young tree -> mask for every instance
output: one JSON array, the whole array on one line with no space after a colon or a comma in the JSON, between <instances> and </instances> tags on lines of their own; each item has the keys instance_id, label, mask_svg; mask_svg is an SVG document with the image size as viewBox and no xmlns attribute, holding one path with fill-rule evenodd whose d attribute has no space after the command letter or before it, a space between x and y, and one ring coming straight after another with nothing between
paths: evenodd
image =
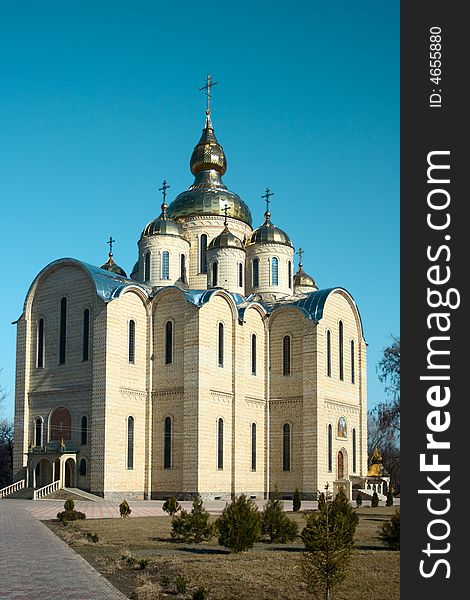
<instances>
[{"instance_id":1,"label":"young tree","mask_svg":"<svg viewBox=\"0 0 470 600\"><path fill-rule=\"evenodd\" d=\"M396 550L400 550L400 511L401 510L397 509L392 517L390 521L383 523L379 531L379 536L391 549Z\"/></svg>"},{"instance_id":2,"label":"young tree","mask_svg":"<svg viewBox=\"0 0 470 600\"><path fill-rule=\"evenodd\" d=\"M262 516L262 534L268 536L271 542L278 542L285 543L293 540L297 537L298 529L297 523L288 518L284 511L283 502L276 498L270 498L266 504Z\"/></svg>"},{"instance_id":3,"label":"young tree","mask_svg":"<svg viewBox=\"0 0 470 600\"><path fill-rule=\"evenodd\" d=\"M345 578L354 545L354 533L358 521L358 517L341 491L332 503L326 496L325 503L318 512L311 513L307 520L307 524L303 531L301 536L305 546L301 566L303 577L310 591L318 598L324 600L331 600L331 590Z\"/></svg>"},{"instance_id":4,"label":"young tree","mask_svg":"<svg viewBox=\"0 0 470 600\"><path fill-rule=\"evenodd\" d=\"M376 491L374 491L372 496L371 503L371 507L378 507L379 505L379 500L378 495Z\"/></svg>"},{"instance_id":5,"label":"young tree","mask_svg":"<svg viewBox=\"0 0 470 600\"><path fill-rule=\"evenodd\" d=\"M181 507L176 497L173 496L166 499L162 506L163 511L172 516L177 513L180 509Z\"/></svg>"},{"instance_id":6,"label":"young tree","mask_svg":"<svg viewBox=\"0 0 470 600\"><path fill-rule=\"evenodd\" d=\"M356 497L356 505L358 508L361 507L363 500L362 492L358 491Z\"/></svg>"},{"instance_id":7,"label":"young tree","mask_svg":"<svg viewBox=\"0 0 470 600\"><path fill-rule=\"evenodd\" d=\"M254 502L242 494L225 507L221 516L217 519L218 539L219 543L228 548L235 553L244 551L252 548L255 542L258 541L261 535L261 521L258 509Z\"/></svg>"},{"instance_id":8,"label":"young tree","mask_svg":"<svg viewBox=\"0 0 470 600\"><path fill-rule=\"evenodd\" d=\"M4 487L12 483L13 469L13 423L5 418L1 418L1 413L2 405L7 395L3 387L0 385L0 488Z\"/></svg>"},{"instance_id":9,"label":"young tree","mask_svg":"<svg viewBox=\"0 0 470 600\"><path fill-rule=\"evenodd\" d=\"M172 527L171 532L171 536L176 539L180 539L186 542L197 544L212 537L213 533L213 527L209 522L210 514L204 509L201 497L196 497L193 502L191 512L182 509L179 513L173 516L171 521Z\"/></svg>"},{"instance_id":10,"label":"young tree","mask_svg":"<svg viewBox=\"0 0 470 600\"><path fill-rule=\"evenodd\" d=\"M300 493L297 487L295 489L293 497L293 511L296 512L300 510L301 506L301 500Z\"/></svg>"}]
</instances>

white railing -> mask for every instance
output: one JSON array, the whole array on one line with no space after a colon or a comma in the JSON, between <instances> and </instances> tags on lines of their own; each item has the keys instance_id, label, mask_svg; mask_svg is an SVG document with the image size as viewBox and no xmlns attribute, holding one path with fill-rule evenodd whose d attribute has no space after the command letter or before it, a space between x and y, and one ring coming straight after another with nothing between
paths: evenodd
<instances>
[{"instance_id":1,"label":"white railing","mask_svg":"<svg viewBox=\"0 0 470 600\"><path fill-rule=\"evenodd\" d=\"M25 487L25 479L16 482L4 488L0 489L0 499L5 497Z\"/></svg>"},{"instance_id":2,"label":"white railing","mask_svg":"<svg viewBox=\"0 0 470 600\"><path fill-rule=\"evenodd\" d=\"M37 500L44 497L51 493L56 491L61 488L60 482L61 481L57 480L53 482L52 483L38 489L34 490L33 495L33 500Z\"/></svg>"},{"instance_id":3,"label":"white railing","mask_svg":"<svg viewBox=\"0 0 470 600\"><path fill-rule=\"evenodd\" d=\"M357 492L361 492L363 494L368 494L369 496L373 496L374 492L374 490L372 489L358 489ZM387 496L378 492L377 493L377 494L379 501L385 501L387 498Z\"/></svg>"}]
</instances>

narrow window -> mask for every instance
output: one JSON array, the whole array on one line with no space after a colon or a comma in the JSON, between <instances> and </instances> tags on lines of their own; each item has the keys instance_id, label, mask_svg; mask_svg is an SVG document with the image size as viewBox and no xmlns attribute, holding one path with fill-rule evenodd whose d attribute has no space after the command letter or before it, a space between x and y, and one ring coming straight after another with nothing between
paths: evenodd
<instances>
[{"instance_id":1,"label":"narrow window","mask_svg":"<svg viewBox=\"0 0 470 600\"><path fill-rule=\"evenodd\" d=\"M351 360L351 383L354 384L355 382L355 355L354 342L352 339L350 344Z\"/></svg>"},{"instance_id":2,"label":"narrow window","mask_svg":"<svg viewBox=\"0 0 470 600\"><path fill-rule=\"evenodd\" d=\"M217 467L220 471L223 469L223 428L224 424L222 418L218 418L217 437Z\"/></svg>"},{"instance_id":3,"label":"narrow window","mask_svg":"<svg viewBox=\"0 0 470 600\"><path fill-rule=\"evenodd\" d=\"M239 287L243 287L243 265L242 263L238 263L238 285Z\"/></svg>"},{"instance_id":4,"label":"narrow window","mask_svg":"<svg viewBox=\"0 0 470 600\"><path fill-rule=\"evenodd\" d=\"M87 445L88 437L88 419L86 416L82 416L81 423L81 445Z\"/></svg>"},{"instance_id":5,"label":"narrow window","mask_svg":"<svg viewBox=\"0 0 470 600\"><path fill-rule=\"evenodd\" d=\"M224 326L221 322L218 325L218 365L219 367L223 367L224 361Z\"/></svg>"},{"instance_id":6,"label":"narrow window","mask_svg":"<svg viewBox=\"0 0 470 600\"><path fill-rule=\"evenodd\" d=\"M135 323L134 319L129 321L128 344L128 359L129 363L135 363Z\"/></svg>"},{"instance_id":7,"label":"narrow window","mask_svg":"<svg viewBox=\"0 0 470 600\"><path fill-rule=\"evenodd\" d=\"M216 260L212 265L212 286L215 287L218 285L218 264Z\"/></svg>"},{"instance_id":8,"label":"narrow window","mask_svg":"<svg viewBox=\"0 0 470 600\"><path fill-rule=\"evenodd\" d=\"M271 263L271 285L273 286L277 286L278 284L278 267L279 263L278 258L274 257L273 256Z\"/></svg>"},{"instance_id":9,"label":"narrow window","mask_svg":"<svg viewBox=\"0 0 470 600\"><path fill-rule=\"evenodd\" d=\"M35 424L35 446L38 447L42 447L42 425L43 423L41 418L37 418Z\"/></svg>"},{"instance_id":10,"label":"narrow window","mask_svg":"<svg viewBox=\"0 0 470 600\"><path fill-rule=\"evenodd\" d=\"M127 469L134 469L134 418L131 416L129 416L127 422Z\"/></svg>"},{"instance_id":11,"label":"narrow window","mask_svg":"<svg viewBox=\"0 0 470 600\"><path fill-rule=\"evenodd\" d=\"M207 236L206 234L202 234L200 238L200 273L207 273Z\"/></svg>"},{"instance_id":12,"label":"narrow window","mask_svg":"<svg viewBox=\"0 0 470 600\"><path fill-rule=\"evenodd\" d=\"M164 455L163 459L164 465L165 470L171 468L171 455L172 447L171 449L172 441L172 422L170 417L165 417L164 422Z\"/></svg>"},{"instance_id":13,"label":"narrow window","mask_svg":"<svg viewBox=\"0 0 470 600\"><path fill-rule=\"evenodd\" d=\"M258 287L259 285L259 260L260 259L256 258L253 260L252 267L252 286L254 287Z\"/></svg>"},{"instance_id":14,"label":"narrow window","mask_svg":"<svg viewBox=\"0 0 470 600\"><path fill-rule=\"evenodd\" d=\"M38 327L37 336L38 336L37 343L37 368L44 368L44 319L40 318L38 323Z\"/></svg>"},{"instance_id":15,"label":"narrow window","mask_svg":"<svg viewBox=\"0 0 470 600\"><path fill-rule=\"evenodd\" d=\"M79 469L79 475L82 476L86 476L87 474L87 466L86 459L82 458L80 462Z\"/></svg>"},{"instance_id":16,"label":"narrow window","mask_svg":"<svg viewBox=\"0 0 470 600\"><path fill-rule=\"evenodd\" d=\"M164 251L162 252L161 275L161 279L163 280L167 280L170 278L169 269L169 253L168 251Z\"/></svg>"},{"instance_id":17,"label":"narrow window","mask_svg":"<svg viewBox=\"0 0 470 600\"><path fill-rule=\"evenodd\" d=\"M180 278L183 283L186 283L186 258L185 254L181 254L180 259Z\"/></svg>"},{"instance_id":18,"label":"narrow window","mask_svg":"<svg viewBox=\"0 0 470 600\"><path fill-rule=\"evenodd\" d=\"M327 353L327 376L331 377L331 334L330 330L327 330L327 349L326 347Z\"/></svg>"},{"instance_id":19,"label":"narrow window","mask_svg":"<svg viewBox=\"0 0 470 600\"><path fill-rule=\"evenodd\" d=\"M256 375L257 352L257 339L255 334L252 334L251 339L251 374Z\"/></svg>"},{"instance_id":20,"label":"narrow window","mask_svg":"<svg viewBox=\"0 0 470 600\"><path fill-rule=\"evenodd\" d=\"M169 320L165 325L165 364L171 364L173 361L173 323Z\"/></svg>"},{"instance_id":21,"label":"narrow window","mask_svg":"<svg viewBox=\"0 0 470 600\"><path fill-rule=\"evenodd\" d=\"M339 331L339 374L340 380L344 380L344 374L343 353L343 325L342 321L339 321L339 327L338 325Z\"/></svg>"},{"instance_id":22,"label":"narrow window","mask_svg":"<svg viewBox=\"0 0 470 600\"><path fill-rule=\"evenodd\" d=\"M60 308L60 318L59 341L59 364L65 364L66 346L66 328L67 306L67 300L65 297L61 299Z\"/></svg>"},{"instance_id":23,"label":"narrow window","mask_svg":"<svg viewBox=\"0 0 470 600\"><path fill-rule=\"evenodd\" d=\"M292 288L292 265L291 261L288 261L287 265L288 269L287 268L288 286L290 288Z\"/></svg>"},{"instance_id":24,"label":"narrow window","mask_svg":"<svg viewBox=\"0 0 470 600\"><path fill-rule=\"evenodd\" d=\"M257 438L256 429L256 424L252 422L251 431L251 467L252 471L256 471L256 436Z\"/></svg>"},{"instance_id":25,"label":"narrow window","mask_svg":"<svg viewBox=\"0 0 470 600\"><path fill-rule=\"evenodd\" d=\"M285 423L283 426L283 471L291 471L291 427L289 423Z\"/></svg>"},{"instance_id":26,"label":"narrow window","mask_svg":"<svg viewBox=\"0 0 470 600\"><path fill-rule=\"evenodd\" d=\"M356 429L353 429L352 432L352 469L355 474L356 471L356 454L357 450L356 439Z\"/></svg>"},{"instance_id":27,"label":"narrow window","mask_svg":"<svg viewBox=\"0 0 470 600\"><path fill-rule=\"evenodd\" d=\"M144 266L144 281L149 281L150 279L150 252L145 253Z\"/></svg>"},{"instance_id":28,"label":"narrow window","mask_svg":"<svg viewBox=\"0 0 470 600\"><path fill-rule=\"evenodd\" d=\"M327 449L327 453L328 471L331 472L332 470L332 426L330 423L328 426L328 434Z\"/></svg>"},{"instance_id":29,"label":"narrow window","mask_svg":"<svg viewBox=\"0 0 470 600\"><path fill-rule=\"evenodd\" d=\"M85 309L83 317L83 332L82 355L82 361L88 361L89 357L89 353L90 321L90 313L89 309Z\"/></svg>"},{"instance_id":30,"label":"narrow window","mask_svg":"<svg viewBox=\"0 0 470 600\"><path fill-rule=\"evenodd\" d=\"M291 372L291 339L289 335L285 335L283 339L283 375L289 375Z\"/></svg>"}]
</instances>

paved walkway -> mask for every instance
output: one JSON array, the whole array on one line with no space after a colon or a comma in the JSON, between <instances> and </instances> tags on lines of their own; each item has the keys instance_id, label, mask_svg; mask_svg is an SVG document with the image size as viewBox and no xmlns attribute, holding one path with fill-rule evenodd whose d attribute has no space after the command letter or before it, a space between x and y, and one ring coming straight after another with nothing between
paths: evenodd
<instances>
[{"instance_id":1,"label":"paved walkway","mask_svg":"<svg viewBox=\"0 0 470 600\"><path fill-rule=\"evenodd\" d=\"M125 600L125 596L115 588L83 559L58 538L29 511L24 508L25 501L17 500L0 500L0 600ZM38 504L30 501L29 504Z\"/></svg>"}]
</instances>

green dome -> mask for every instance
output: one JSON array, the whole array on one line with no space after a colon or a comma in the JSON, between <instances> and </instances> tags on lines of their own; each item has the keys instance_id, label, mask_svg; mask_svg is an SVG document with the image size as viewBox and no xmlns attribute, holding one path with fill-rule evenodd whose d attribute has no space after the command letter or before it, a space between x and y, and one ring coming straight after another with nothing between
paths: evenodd
<instances>
[{"instance_id":1,"label":"green dome","mask_svg":"<svg viewBox=\"0 0 470 600\"><path fill-rule=\"evenodd\" d=\"M228 207L227 215L251 226L252 222L251 212L243 200L236 193L229 191L222 181L221 176L225 173L227 164L223 149L216 140L210 116L206 115L206 123L202 135L191 156L190 165L191 171L195 176L194 183L188 189L177 196L173 202L169 205L167 214L169 219L177 219L191 216L206 215L224 216L224 206Z\"/></svg>"}]
</instances>

